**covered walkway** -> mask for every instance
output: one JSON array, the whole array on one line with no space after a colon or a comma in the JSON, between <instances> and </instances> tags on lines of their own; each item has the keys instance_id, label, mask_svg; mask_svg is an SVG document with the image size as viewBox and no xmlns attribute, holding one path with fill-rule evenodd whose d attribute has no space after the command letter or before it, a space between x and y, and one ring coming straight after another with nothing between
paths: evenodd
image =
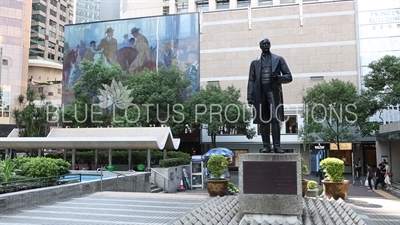
<instances>
[{"instance_id":1,"label":"covered walkway","mask_svg":"<svg viewBox=\"0 0 400 225\"><path fill-rule=\"evenodd\" d=\"M380 131L376 139L376 153L378 164L384 159L386 159L393 172L392 181L396 182L400 182L400 164L398 163L400 159L400 122L396 122L392 123L386 124L380 126Z\"/></svg>"},{"instance_id":2,"label":"covered walkway","mask_svg":"<svg viewBox=\"0 0 400 225\"><path fill-rule=\"evenodd\" d=\"M108 164L112 166L112 150L128 150L128 160L129 168L131 168L131 158L132 150L148 150L147 161L148 167L150 167L151 154L151 150L164 150L164 158L167 150L177 150L180 143L180 139L174 139L170 127L127 127L123 128L53 128L49 133L47 137L18 137L19 130L15 129L5 138L0 138L0 149L57 149L72 150L72 167L74 166L76 149L95 149L95 166L98 166L98 159L97 154L99 149L109 149L109 160ZM66 151L64 151L64 159L66 159Z\"/></svg>"}]
</instances>

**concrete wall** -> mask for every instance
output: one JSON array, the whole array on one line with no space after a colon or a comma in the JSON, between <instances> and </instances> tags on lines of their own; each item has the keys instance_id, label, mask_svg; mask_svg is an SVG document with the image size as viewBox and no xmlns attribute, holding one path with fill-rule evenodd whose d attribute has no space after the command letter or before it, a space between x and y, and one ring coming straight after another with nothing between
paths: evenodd
<instances>
[{"instance_id":1,"label":"concrete wall","mask_svg":"<svg viewBox=\"0 0 400 225\"><path fill-rule=\"evenodd\" d=\"M180 185L180 180L183 176L183 169L185 168L188 174L190 171L190 165L184 165L182 166L173 167L165 168L152 168L151 177L151 181L155 183L158 187L163 188L163 190L169 193L176 193ZM155 172L153 171L156 171L160 173L164 176L169 178L169 180L167 180L163 177Z\"/></svg>"},{"instance_id":2,"label":"concrete wall","mask_svg":"<svg viewBox=\"0 0 400 225\"><path fill-rule=\"evenodd\" d=\"M101 181L92 181L88 182L76 183L57 186L43 188L16 192L0 195L0 207L3 211L14 210L18 210L26 207L30 207L41 204L47 204L49 203L94 193L100 191ZM103 191L141 192L150 192L150 180L149 182L150 173L145 172L141 173L136 173L125 177L113 178L108 178L103 180Z\"/></svg>"}]
</instances>

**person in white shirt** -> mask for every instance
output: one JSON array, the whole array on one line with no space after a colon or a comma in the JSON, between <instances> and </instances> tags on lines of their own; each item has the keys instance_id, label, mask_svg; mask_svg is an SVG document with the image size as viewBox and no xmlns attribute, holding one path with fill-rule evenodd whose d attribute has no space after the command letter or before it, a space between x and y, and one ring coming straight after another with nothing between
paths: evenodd
<instances>
[{"instance_id":1,"label":"person in white shirt","mask_svg":"<svg viewBox=\"0 0 400 225\"><path fill-rule=\"evenodd\" d=\"M393 188L391 184L389 173L391 172L391 169L387 162L384 162L386 173L385 172L385 177L384 181L387 185L387 189L390 190L394 189Z\"/></svg>"}]
</instances>

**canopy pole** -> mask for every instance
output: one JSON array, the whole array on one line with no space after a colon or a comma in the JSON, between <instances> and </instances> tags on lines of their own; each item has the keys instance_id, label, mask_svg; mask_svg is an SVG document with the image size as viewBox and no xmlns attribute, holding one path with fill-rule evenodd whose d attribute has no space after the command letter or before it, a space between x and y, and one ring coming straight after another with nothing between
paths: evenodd
<instances>
[{"instance_id":1,"label":"canopy pole","mask_svg":"<svg viewBox=\"0 0 400 225\"><path fill-rule=\"evenodd\" d=\"M72 170L75 170L76 158L76 150L74 149L72 149L72 158L71 162L72 166L71 164L72 167Z\"/></svg>"},{"instance_id":2,"label":"canopy pole","mask_svg":"<svg viewBox=\"0 0 400 225\"><path fill-rule=\"evenodd\" d=\"M128 170L129 172L132 168L132 161L131 163L132 155L132 151L130 148L128 151Z\"/></svg>"},{"instance_id":3,"label":"canopy pole","mask_svg":"<svg viewBox=\"0 0 400 225\"><path fill-rule=\"evenodd\" d=\"M108 160L108 166L112 166L112 149L109 149Z\"/></svg>"},{"instance_id":4,"label":"canopy pole","mask_svg":"<svg viewBox=\"0 0 400 225\"><path fill-rule=\"evenodd\" d=\"M149 171L151 168L151 149L148 149L147 152L147 170Z\"/></svg>"},{"instance_id":5,"label":"canopy pole","mask_svg":"<svg viewBox=\"0 0 400 225\"><path fill-rule=\"evenodd\" d=\"M99 168L98 165L98 149L95 149L95 167L96 169Z\"/></svg>"}]
</instances>

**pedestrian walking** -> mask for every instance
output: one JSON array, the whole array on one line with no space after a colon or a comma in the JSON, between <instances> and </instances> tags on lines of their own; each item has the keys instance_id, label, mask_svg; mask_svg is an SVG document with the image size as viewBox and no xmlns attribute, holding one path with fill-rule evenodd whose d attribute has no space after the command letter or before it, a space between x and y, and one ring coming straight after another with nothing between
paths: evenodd
<instances>
[{"instance_id":1,"label":"pedestrian walking","mask_svg":"<svg viewBox=\"0 0 400 225\"><path fill-rule=\"evenodd\" d=\"M373 177L373 171L369 164L367 164L367 178L369 189L368 191L372 191L373 189L372 181Z\"/></svg>"}]
</instances>

